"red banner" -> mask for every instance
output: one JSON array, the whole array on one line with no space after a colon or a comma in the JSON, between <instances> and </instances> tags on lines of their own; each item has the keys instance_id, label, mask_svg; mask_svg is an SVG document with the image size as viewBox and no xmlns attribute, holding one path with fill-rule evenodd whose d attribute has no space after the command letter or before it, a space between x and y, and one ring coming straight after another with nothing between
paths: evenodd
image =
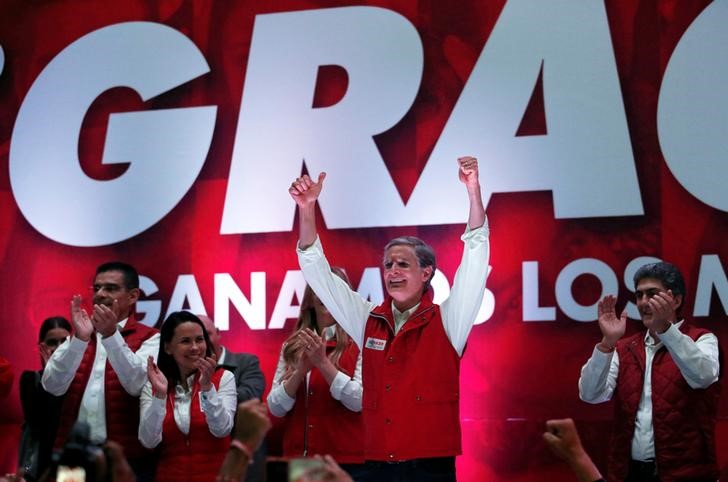
<instances>
[{"instance_id":1,"label":"red banner","mask_svg":"<svg viewBox=\"0 0 728 482\"><path fill-rule=\"evenodd\" d=\"M446 297L460 258L468 202L455 171L457 155L478 156L491 230L491 267L485 300L463 358L461 382L463 454L458 460L459 481L543 480L544 474L568 480L568 469L549 455L540 438L545 419L575 417L588 449L603 469L612 405L591 406L578 399L579 370L600 338L595 303L604 293L618 294L619 308L634 300L631 274L650 257L670 261L682 270L688 287L684 313L697 325L715 332L723 346L728 338L726 146L728 61L723 42L728 10L719 2L503 2L296 2L124 2L108 6L77 0L40 3L11 0L0 6L0 253L2 268L0 299L5 315L0 354L11 361L16 374L40 367L35 340L43 318L67 314L72 294L88 292L96 265L114 258L132 263L143 276L144 297L137 307L151 325L173 310L188 309L214 317L230 350L257 353L270 385L281 343L292 330L303 285L295 254L297 223L287 187L302 171L328 173L326 192L320 203L319 230L329 261L346 269L356 289L375 300L382 298L381 249L391 237L403 234L422 236L438 254L437 297ZM22 418L16 387L2 406L6 452L0 470L14 471L14 445ZM722 468L728 464L728 402L722 397L718 431ZM628 333L642 327L632 305Z\"/></svg>"}]
</instances>

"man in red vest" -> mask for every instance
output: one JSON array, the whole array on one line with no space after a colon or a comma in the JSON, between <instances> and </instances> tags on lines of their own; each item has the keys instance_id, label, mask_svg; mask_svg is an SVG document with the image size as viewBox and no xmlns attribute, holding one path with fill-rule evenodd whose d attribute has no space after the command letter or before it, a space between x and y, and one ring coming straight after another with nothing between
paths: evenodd
<instances>
[{"instance_id":1,"label":"man in red vest","mask_svg":"<svg viewBox=\"0 0 728 482\"><path fill-rule=\"evenodd\" d=\"M146 365L148 356L156 358L159 347L159 331L139 323L134 317L134 306L140 295L138 273L130 264L114 261L98 266L92 288L93 310L90 315L81 306L81 296L77 294L72 298L71 309L74 332L70 342L62 344L53 354L45 368L42 379L44 389L55 396L66 395L62 408L56 446L62 446L72 426L77 420L86 422L90 427L90 441L99 444L111 439L122 446L131 466L141 479L152 479L151 452L143 448L138 440L139 412L139 396L147 377Z\"/></svg>"},{"instance_id":2,"label":"man in red vest","mask_svg":"<svg viewBox=\"0 0 728 482\"><path fill-rule=\"evenodd\" d=\"M387 295L383 303L377 306L353 292L343 280L332 274L316 232L315 205L322 188L325 173L321 173L315 183L308 175L296 179L288 190L298 206L300 227L298 254L300 266L306 280L329 311L362 351L362 377L364 384L362 407L365 429L366 476L357 479L376 481L455 481L455 456L461 453L459 409L459 365L466 341L482 303L488 267L489 237L486 215L481 197L477 161L474 157L458 158L460 181L464 183L470 203L468 226L462 238L465 247L449 298L440 305L434 304L429 286L436 269L435 255L431 247L418 238L409 236L392 239L384 249L383 277Z\"/></svg>"},{"instance_id":3,"label":"man in red vest","mask_svg":"<svg viewBox=\"0 0 728 482\"><path fill-rule=\"evenodd\" d=\"M609 465L609 481L715 481L719 475L716 459L715 428L719 390L719 350L717 338L707 330L696 328L680 315L686 291L682 275L673 264L661 262L642 266L634 275L636 302L645 330L623 339L626 328L626 308L618 318L615 309L616 296L607 295L598 303L598 316L602 339L595 347L591 357L582 369L579 387L581 400L591 403L602 403L614 397L615 420Z\"/></svg>"}]
</instances>

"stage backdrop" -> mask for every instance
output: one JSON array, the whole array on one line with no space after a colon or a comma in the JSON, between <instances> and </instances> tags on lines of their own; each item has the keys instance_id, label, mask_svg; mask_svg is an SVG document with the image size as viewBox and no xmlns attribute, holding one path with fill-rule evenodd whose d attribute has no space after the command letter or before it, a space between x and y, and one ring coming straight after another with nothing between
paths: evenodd
<instances>
[{"instance_id":1,"label":"stage backdrop","mask_svg":"<svg viewBox=\"0 0 728 482\"><path fill-rule=\"evenodd\" d=\"M224 2L125 2L4 0L0 9L0 306L3 312L0 352L15 367L16 385L0 413L4 443L2 472L13 471L14 445L22 418L16 384L21 370L40 368L35 338L43 318L67 314L73 293L88 295L94 267L115 258L133 263L143 275L144 298L137 306L146 323L155 324L169 312L184 308L213 316L229 349L257 353L270 383L281 343L292 329L304 285L295 256L297 221L287 187L300 172L329 173L320 204L320 235L331 262L344 267L362 295L382 300L381 247L396 234L418 235L431 243L439 255L435 298L446 298L461 252L460 236L467 216L467 198L455 172L458 155L477 155L491 229L491 267L485 299L461 364L463 452L457 463L461 481L571 479L567 469L546 452L539 435L547 418L574 416L597 463L604 467L612 405L590 406L577 399L578 372L600 338L595 304L603 294L616 293L631 316L628 332L639 330L631 277L638 265L658 258L678 264L687 280L685 315L728 342L728 188L728 49L728 2L562 0L358 2L312 1ZM728 396L724 378L719 427L721 464L728 465Z\"/></svg>"}]
</instances>

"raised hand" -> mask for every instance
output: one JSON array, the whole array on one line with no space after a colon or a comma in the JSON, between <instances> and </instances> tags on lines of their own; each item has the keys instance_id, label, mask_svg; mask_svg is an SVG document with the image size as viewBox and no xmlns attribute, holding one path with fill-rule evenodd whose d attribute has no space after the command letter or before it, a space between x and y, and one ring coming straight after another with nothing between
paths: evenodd
<instances>
[{"instance_id":1,"label":"raised hand","mask_svg":"<svg viewBox=\"0 0 728 482\"><path fill-rule=\"evenodd\" d=\"M114 299L112 308L110 308L105 305L95 304L93 310L93 314L91 320L96 330L105 338L113 335L117 331L118 315L118 301Z\"/></svg>"},{"instance_id":2,"label":"raised hand","mask_svg":"<svg viewBox=\"0 0 728 482\"><path fill-rule=\"evenodd\" d=\"M166 399L168 388L168 381L166 377L157 366L152 356L149 356L147 362L147 376L153 388L154 396L161 399Z\"/></svg>"},{"instance_id":3,"label":"raised hand","mask_svg":"<svg viewBox=\"0 0 728 482\"><path fill-rule=\"evenodd\" d=\"M72 297L71 304L71 317L74 327L74 335L81 340L88 342L94 331L94 326L87 312L81 306L81 296L77 294Z\"/></svg>"},{"instance_id":4,"label":"raised hand","mask_svg":"<svg viewBox=\"0 0 728 482\"><path fill-rule=\"evenodd\" d=\"M606 295L598 304L598 318L599 326L603 336L602 347L608 350L613 349L616 345L617 341L623 336L626 330L626 324L627 314L625 308L618 319L615 311L616 297L612 295Z\"/></svg>"},{"instance_id":5,"label":"raised hand","mask_svg":"<svg viewBox=\"0 0 728 482\"><path fill-rule=\"evenodd\" d=\"M652 314L651 319L645 319L645 326L649 329L661 333L668 329L671 323L675 322L677 317L675 309L677 304L671 289L666 292L660 292L651 297L648 301Z\"/></svg>"},{"instance_id":6,"label":"raised hand","mask_svg":"<svg viewBox=\"0 0 728 482\"><path fill-rule=\"evenodd\" d=\"M294 180L289 189L289 193L299 207L304 207L309 206L315 203L319 196L323 186L323 182L327 174L323 172L318 175L318 180L314 182L307 174Z\"/></svg>"},{"instance_id":7,"label":"raised hand","mask_svg":"<svg viewBox=\"0 0 728 482\"><path fill-rule=\"evenodd\" d=\"M258 448L266 434L272 425L265 406L259 399L251 399L238 404L233 439L247 447L247 451L252 452ZM239 482L246 473L251 462L246 453L233 445L228 451L216 478L216 482Z\"/></svg>"},{"instance_id":8,"label":"raised hand","mask_svg":"<svg viewBox=\"0 0 728 482\"><path fill-rule=\"evenodd\" d=\"M45 366L50 358L52 354L52 353L51 349L44 343L42 342L38 344L39 351L42 361L42 365Z\"/></svg>"},{"instance_id":9,"label":"raised hand","mask_svg":"<svg viewBox=\"0 0 728 482\"><path fill-rule=\"evenodd\" d=\"M217 360L215 355L210 357L198 358L198 368L200 375L199 382L200 380L200 389L203 391L209 391L212 387L211 378L217 366Z\"/></svg>"},{"instance_id":10,"label":"raised hand","mask_svg":"<svg viewBox=\"0 0 728 482\"><path fill-rule=\"evenodd\" d=\"M584 449L582 445L575 425L573 420L569 418L558 420L550 420L546 422L546 431L543 435L543 439L555 455L569 463L579 482L590 482L596 480L601 480L601 475Z\"/></svg>"},{"instance_id":11,"label":"raised hand","mask_svg":"<svg viewBox=\"0 0 728 482\"><path fill-rule=\"evenodd\" d=\"M471 156L466 156L458 158L459 170L459 180L468 186L475 186L479 185L478 174L479 174L478 167L478 162L476 158Z\"/></svg>"}]
</instances>

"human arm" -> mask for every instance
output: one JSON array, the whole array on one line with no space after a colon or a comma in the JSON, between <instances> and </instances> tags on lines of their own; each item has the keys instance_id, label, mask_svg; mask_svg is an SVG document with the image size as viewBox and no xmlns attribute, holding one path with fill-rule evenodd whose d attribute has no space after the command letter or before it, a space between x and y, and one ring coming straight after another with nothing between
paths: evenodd
<instances>
[{"instance_id":1,"label":"human arm","mask_svg":"<svg viewBox=\"0 0 728 482\"><path fill-rule=\"evenodd\" d=\"M268 407L272 415L279 417L285 416L293 407L296 400L295 396L298 388L305 378L307 371L303 372L304 366L300 370L288 366L284 358L284 349L288 343L298 343L297 333L294 333L284 344L281 350L275 374L272 383L272 388L268 395L267 400Z\"/></svg>"},{"instance_id":2,"label":"human arm","mask_svg":"<svg viewBox=\"0 0 728 482\"><path fill-rule=\"evenodd\" d=\"M241 354L240 358L240 362L235 369L236 386L238 403L246 401L250 399L260 399L265 391L265 379L259 364L259 359L256 355L250 354Z\"/></svg>"},{"instance_id":3,"label":"human arm","mask_svg":"<svg viewBox=\"0 0 728 482\"><path fill-rule=\"evenodd\" d=\"M81 339L74 335L67 341L58 346L58 347L49 359L43 371L41 380L43 388L49 393L53 395L60 396L66 393L71 384L81 362L85 351L88 346L88 342Z\"/></svg>"},{"instance_id":4,"label":"human arm","mask_svg":"<svg viewBox=\"0 0 728 482\"><path fill-rule=\"evenodd\" d=\"M200 389L200 401L202 410L205 414L206 421L210 432L213 436L220 438L228 436L232 430L237 402L237 396L235 384L234 375L227 370L223 370L218 389L212 384L208 390Z\"/></svg>"},{"instance_id":5,"label":"human arm","mask_svg":"<svg viewBox=\"0 0 728 482\"><path fill-rule=\"evenodd\" d=\"M330 392L333 398L339 401L350 410L357 412L361 411L362 395L361 370L361 351L359 355L353 377L348 375L336 367L326 353L326 343L323 336L318 336L311 330L307 328L300 331L300 338L305 347L305 354L313 366L318 369L330 387Z\"/></svg>"},{"instance_id":6,"label":"human arm","mask_svg":"<svg viewBox=\"0 0 728 482\"><path fill-rule=\"evenodd\" d=\"M67 342L61 344L48 360L44 369L42 379L42 386L48 393L58 396L65 394L71 384L82 359L91 337L94 333L93 325L87 312L81 306L81 296L77 294L73 296L70 303L71 319L74 329L74 333Z\"/></svg>"},{"instance_id":7,"label":"human arm","mask_svg":"<svg viewBox=\"0 0 728 482\"><path fill-rule=\"evenodd\" d=\"M157 397L152 394L152 385L148 382L142 389L140 396L140 420L138 432L138 437L142 445L147 448L155 448L162 440L162 427L164 419L166 415L166 398L162 399Z\"/></svg>"},{"instance_id":8,"label":"human arm","mask_svg":"<svg viewBox=\"0 0 728 482\"><path fill-rule=\"evenodd\" d=\"M593 482L602 479L602 476L593 462L582 446L576 427L571 418L559 420L550 420L546 422L546 430L543 435L543 439L555 455L568 463L574 472L579 482Z\"/></svg>"},{"instance_id":9,"label":"human arm","mask_svg":"<svg viewBox=\"0 0 728 482\"><path fill-rule=\"evenodd\" d=\"M159 350L160 334L156 333L142 343L137 351L133 352L124 339L119 331L115 330L113 334L105 338L101 337L101 342L106 350L108 359L118 378L127 393L133 396L139 396L141 390L147 379L147 359L151 356L155 361Z\"/></svg>"},{"instance_id":10,"label":"human arm","mask_svg":"<svg viewBox=\"0 0 728 482\"><path fill-rule=\"evenodd\" d=\"M465 184L469 199L469 216L466 231L461 238L464 243L463 253L460 264L456 272L449 297L441 305L442 320L448 338L457 352L461 355L482 303L488 271L489 255L489 229L481 197L477 160L470 156L458 158L460 180Z\"/></svg>"},{"instance_id":11,"label":"human arm","mask_svg":"<svg viewBox=\"0 0 728 482\"><path fill-rule=\"evenodd\" d=\"M670 324L668 329L659 336L687 383L694 389L702 389L706 388L718 380L720 370L718 341L715 335L711 333L704 334L695 341L680 331L677 325Z\"/></svg>"},{"instance_id":12,"label":"human arm","mask_svg":"<svg viewBox=\"0 0 728 482\"><path fill-rule=\"evenodd\" d=\"M580 400L594 404L604 402L610 400L616 386L617 377L619 370L619 358L616 350L605 354L595 345L592 355L582 368L580 378L578 383Z\"/></svg>"},{"instance_id":13,"label":"human arm","mask_svg":"<svg viewBox=\"0 0 728 482\"><path fill-rule=\"evenodd\" d=\"M238 405L235 423L235 431L232 444L225 457L218 473L216 481L221 482L238 482L246 475L249 464L250 465L252 453L257 450L271 426L271 422L267 415L265 406L259 399L251 399Z\"/></svg>"},{"instance_id":14,"label":"human arm","mask_svg":"<svg viewBox=\"0 0 728 482\"><path fill-rule=\"evenodd\" d=\"M166 401L168 390L168 382L165 376L158 367L150 355L147 360L147 376L148 380L143 387L140 396L140 420L138 432L138 437L143 446L147 448L152 448L157 446L162 440L162 427L166 412Z\"/></svg>"},{"instance_id":15,"label":"human arm","mask_svg":"<svg viewBox=\"0 0 728 482\"><path fill-rule=\"evenodd\" d=\"M626 326L627 314L626 309L622 311L621 315L617 317L615 308L616 302L616 297L612 295L606 295L603 299L598 302L598 324L602 335L602 339L596 348L603 353L609 353L615 350L617 342L624 334L626 330Z\"/></svg>"},{"instance_id":16,"label":"human arm","mask_svg":"<svg viewBox=\"0 0 728 482\"><path fill-rule=\"evenodd\" d=\"M317 182L313 182L307 175L295 180L288 190L298 207L299 217L299 241L297 249L300 267L307 282L338 323L361 348L363 339L364 326L370 310L376 305L365 300L337 276L332 274L330 266L324 255L322 246L316 232L315 205L321 191L325 177L325 173L320 173Z\"/></svg>"}]
</instances>

